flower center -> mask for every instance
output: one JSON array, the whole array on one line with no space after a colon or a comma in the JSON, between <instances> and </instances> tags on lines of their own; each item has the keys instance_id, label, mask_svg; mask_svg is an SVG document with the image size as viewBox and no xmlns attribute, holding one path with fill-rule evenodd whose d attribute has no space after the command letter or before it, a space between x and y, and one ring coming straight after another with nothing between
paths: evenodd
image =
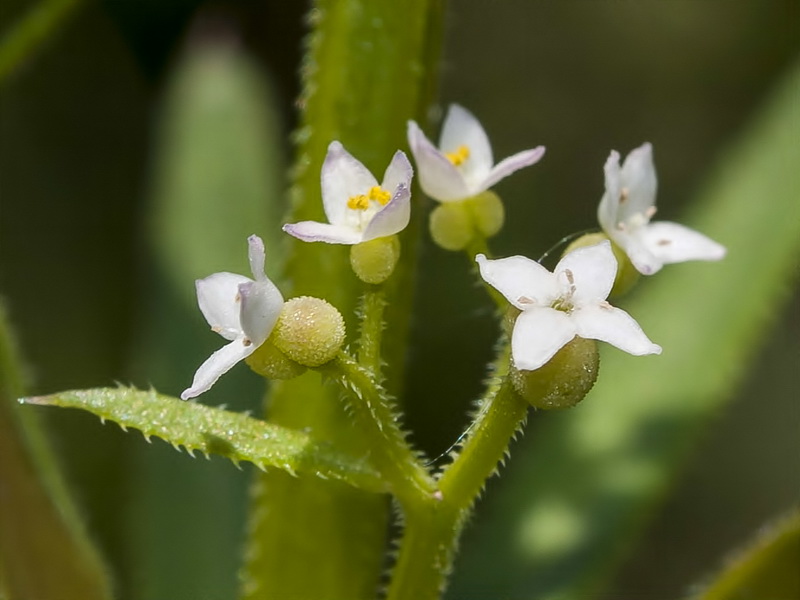
<instances>
[{"instance_id":1,"label":"flower center","mask_svg":"<svg viewBox=\"0 0 800 600\"><path fill-rule=\"evenodd\" d=\"M562 289L563 290L560 297L555 300L551 306L554 309L565 312L569 312L574 308L573 299L576 289L574 275L569 268L558 274Z\"/></svg>"},{"instance_id":2,"label":"flower center","mask_svg":"<svg viewBox=\"0 0 800 600\"><path fill-rule=\"evenodd\" d=\"M347 202L347 207L351 209L364 211L370 207L370 202L373 201L383 206L387 204L391 198L391 193L378 186L374 186L369 190L368 194L360 194L349 198Z\"/></svg>"},{"instance_id":3,"label":"flower center","mask_svg":"<svg viewBox=\"0 0 800 600\"><path fill-rule=\"evenodd\" d=\"M464 145L460 145L455 151L451 152L445 153L445 157L455 166L459 166L465 162L470 156L470 151L468 146Z\"/></svg>"}]
</instances>

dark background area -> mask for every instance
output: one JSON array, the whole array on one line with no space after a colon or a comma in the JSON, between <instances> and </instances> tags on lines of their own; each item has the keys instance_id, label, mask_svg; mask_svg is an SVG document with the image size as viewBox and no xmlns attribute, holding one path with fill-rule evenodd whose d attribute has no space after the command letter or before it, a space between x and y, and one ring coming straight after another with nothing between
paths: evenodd
<instances>
[{"instance_id":1,"label":"dark background area","mask_svg":"<svg viewBox=\"0 0 800 600\"><path fill-rule=\"evenodd\" d=\"M121 380L175 394L192 372L173 373L162 382L140 373L142 332L155 280L147 214L151 191L154 148L164 90L187 41L231 34L262 69L276 94L287 133L294 125L305 2L116 1L84 5L44 48L0 87L0 292L10 309L28 366L32 392L112 385ZM595 209L603 190L602 166L611 148L624 153L646 141L653 142L659 175L659 218L676 219L730 142L734 140L800 50L800 2L785 0L505 1L462 0L450 2L440 107L456 101L476 113L493 141L496 159L543 143L548 149L543 161L497 186L509 212L505 231L492 245L496 253L539 256L564 235L596 226ZM739 395L711 425L697 455L615 584L615 598L674 598L717 563L726 549L745 540L764 520L797 502L800 490L799 413L796 401L800 302L795 291ZM237 510L223 519L231 545L240 540L247 475L219 460L190 462L162 444L151 447L85 415L62 412L48 417L56 444L93 532L114 566L125 598L150 598L146 553L127 541L148 508L174 502L165 514L178 514L193 490L226 488L227 500L206 510ZM409 424L419 445L434 455L445 450L464 428L469 401L477 396L495 335L489 308L460 255L424 246L407 391ZM227 548L207 551L221 590L231 590L239 558ZM0 31L10 27L33 3L5 0L0 8ZM142 461L166 461L187 476L155 480ZM763 489L758 503L738 493L742 484ZM217 342L205 335L202 351L180 361L191 365ZM181 553L180 542L164 534L165 553ZM236 376L256 390L258 378L241 368ZM191 527L191 509L174 528ZM149 495L141 487L156 481L159 489ZM754 198L769 215L769 198Z\"/></svg>"}]
</instances>

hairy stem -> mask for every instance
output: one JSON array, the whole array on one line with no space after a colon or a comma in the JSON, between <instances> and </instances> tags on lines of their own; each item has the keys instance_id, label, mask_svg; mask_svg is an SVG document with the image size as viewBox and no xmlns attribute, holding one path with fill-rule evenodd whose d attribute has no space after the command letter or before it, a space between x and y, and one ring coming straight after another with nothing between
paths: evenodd
<instances>
[{"instance_id":1,"label":"hairy stem","mask_svg":"<svg viewBox=\"0 0 800 600\"><path fill-rule=\"evenodd\" d=\"M389 483L392 492L404 506L411 505L434 495L435 482L417 458L406 440L405 434L397 423L397 411L390 399L372 377L371 373L346 353L340 353L338 357L318 370L335 380L346 392L352 414L367 442L372 454L372 462Z\"/></svg>"}]
</instances>

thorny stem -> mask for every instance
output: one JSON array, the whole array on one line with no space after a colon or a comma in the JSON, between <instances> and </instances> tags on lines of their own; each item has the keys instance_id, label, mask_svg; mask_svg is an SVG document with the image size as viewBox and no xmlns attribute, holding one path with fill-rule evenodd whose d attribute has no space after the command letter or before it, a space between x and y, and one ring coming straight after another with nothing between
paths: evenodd
<instances>
[{"instance_id":1,"label":"thorny stem","mask_svg":"<svg viewBox=\"0 0 800 600\"><path fill-rule=\"evenodd\" d=\"M436 483L417 458L406 440L406 436L398 424L397 411L387 394L374 380L372 373L345 352L341 352L333 361L319 368L320 372L334 379L345 391L354 418L367 440L372 451L372 462L387 480L393 493L403 505L417 503L433 496Z\"/></svg>"}]
</instances>

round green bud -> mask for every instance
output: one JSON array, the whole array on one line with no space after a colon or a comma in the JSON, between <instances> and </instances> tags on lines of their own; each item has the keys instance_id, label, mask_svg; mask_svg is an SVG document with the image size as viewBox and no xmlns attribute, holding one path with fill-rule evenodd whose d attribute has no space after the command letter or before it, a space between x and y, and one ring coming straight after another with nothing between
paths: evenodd
<instances>
[{"instance_id":1,"label":"round green bud","mask_svg":"<svg viewBox=\"0 0 800 600\"><path fill-rule=\"evenodd\" d=\"M400 257L400 242L396 234L353 245L350 250L350 263L357 277L366 283L373 284L383 283L392 273Z\"/></svg>"},{"instance_id":2,"label":"round green bud","mask_svg":"<svg viewBox=\"0 0 800 600\"><path fill-rule=\"evenodd\" d=\"M266 378L284 380L291 379L303 374L306 370L306 367L291 359L274 345L271 337L255 350L255 352L244 360L252 370Z\"/></svg>"},{"instance_id":3,"label":"round green bud","mask_svg":"<svg viewBox=\"0 0 800 600\"><path fill-rule=\"evenodd\" d=\"M315 367L325 364L335 357L345 341L345 324L342 316L337 309L323 299L304 296L288 300L284 305L271 337L275 346L290 359L308 367Z\"/></svg>"},{"instance_id":4,"label":"round green bud","mask_svg":"<svg viewBox=\"0 0 800 600\"><path fill-rule=\"evenodd\" d=\"M464 201L465 204L472 215L474 227L486 238L491 237L498 233L504 224L505 216L505 211L504 206L500 198L496 193L487 190L475 196Z\"/></svg>"},{"instance_id":5,"label":"round green bud","mask_svg":"<svg viewBox=\"0 0 800 600\"><path fill-rule=\"evenodd\" d=\"M429 220L430 233L435 243L446 250L456 251L464 249L473 239L475 232L471 212L463 201L441 203L431 212Z\"/></svg>"},{"instance_id":6,"label":"round green bud","mask_svg":"<svg viewBox=\"0 0 800 600\"><path fill-rule=\"evenodd\" d=\"M640 274L631 262L624 250L611 240L611 249L617 261L618 267L614 283L609 297L619 297L625 295L633 288L640 278ZM572 242L564 251L564 255L579 248L595 245L609 239L605 233L599 232L584 235Z\"/></svg>"},{"instance_id":7,"label":"round green bud","mask_svg":"<svg viewBox=\"0 0 800 600\"><path fill-rule=\"evenodd\" d=\"M512 366L510 374L515 390L534 407L547 410L568 408L574 406L586 396L596 381L599 368L599 356L595 340L575 337L553 356L550 361L538 369L531 371L518 370Z\"/></svg>"}]
</instances>

